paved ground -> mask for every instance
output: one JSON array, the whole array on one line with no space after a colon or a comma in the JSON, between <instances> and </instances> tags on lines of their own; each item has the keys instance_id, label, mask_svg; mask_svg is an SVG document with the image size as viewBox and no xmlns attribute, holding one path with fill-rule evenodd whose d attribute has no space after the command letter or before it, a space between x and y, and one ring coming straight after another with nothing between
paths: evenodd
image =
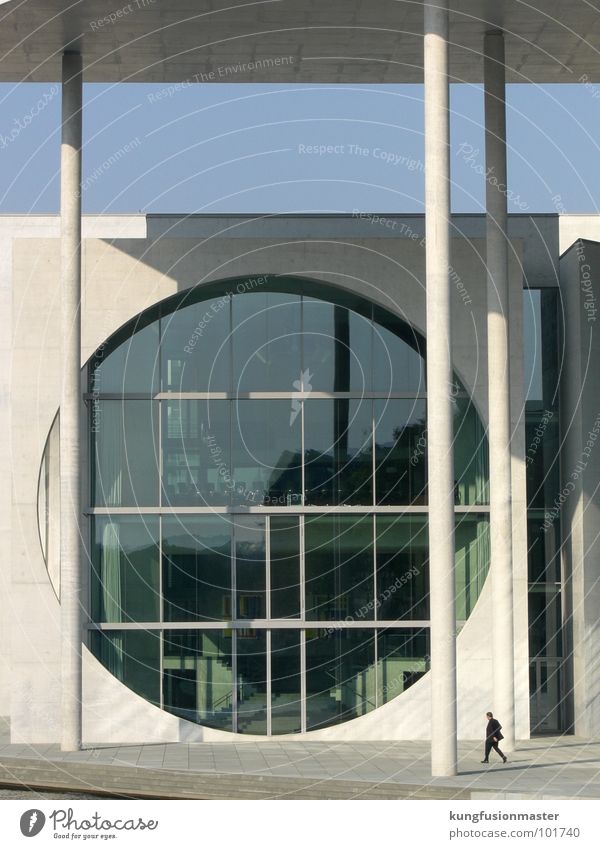
<instances>
[{"instance_id":1,"label":"paved ground","mask_svg":"<svg viewBox=\"0 0 600 849\"><path fill-rule=\"evenodd\" d=\"M273 741L266 743L243 742L212 744L177 744L90 748L77 753L62 754L56 746L23 746L0 743L0 779L5 783L13 776L33 782L37 774L47 782L52 770L59 774L62 787L68 786L69 776L86 780L85 789L92 793L96 789L126 785L135 796L136 783L143 782L156 789L156 795L162 795L170 785L185 789L186 780L197 794L211 791L235 798L237 786L240 797L248 798L260 777L260 794L251 798L271 798L278 795L299 798L296 789L332 799L346 787L349 797L360 796L363 787L370 797L384 798L387 790L392 798L403 798L402 785L407 789L407 796L459 795L463 798L600 798L600 740L589 742L570 737L521 741L505 766L499 759L487 766L481 764L481 743L460 743L460 773L456 778L431 779L429 772L429 745L421 742L350 742L330 743ZM73 789L84 789L81 784L73 783Z\"/></svg>"}]
</instances>

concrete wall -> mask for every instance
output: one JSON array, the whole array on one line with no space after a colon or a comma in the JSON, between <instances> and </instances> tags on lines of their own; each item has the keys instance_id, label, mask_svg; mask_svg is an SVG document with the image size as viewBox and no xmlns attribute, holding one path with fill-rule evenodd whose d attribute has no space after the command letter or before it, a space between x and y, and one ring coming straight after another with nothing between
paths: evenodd
<instances>
[{"instance_id":1,"label":"concrete wall","mask_svg":"<svg viewBox=\"0 0 600 849\"><path fill-rule=\"evenodd\" d=\"M565 316L565 356L561 398L561 438L564 442L561 473L562 489L556 502L561 509L564 572L567 580L567 595L573 614L570 624L572 631L569 649L572 653L570 673L574 696L574 733L583 737L598 737L600 725L600 370L600 291L598 285L600 270L600 244L581 240L571 248L561 262L561 285Z\"/></svg>"},{"instance_id":2,"label":"concrete wall","mask_svg":"<svg viewBox=\"0 0 600 849\"><path fill-rule=\"evenodd\" d=\"M268 273L304 275L355 291L400 314L422 331L425 326L423 219L387 218L395 227L349 218L273 218L255 222L240 218L132 217L85 220L82 364L112 332L143 309L173 293L210 280ZM37 535L37 479L44 443L57 408L60 386L58 313L59 259L57 219L40 219L19 232L13 246L14 352L12 427L14 472L11 602L15 612L11 631L13 739L39 743L58 740L59 690L59 607L49 582ZM482 219L466 217L458 222L452 247L454 347L455 368L473 396L483 421L487 423L486 278ZM533 252L514 239L511 260L511 365L513 384L513 469L514 517L517 738L529 735L524 448L521 305L523 280L522 261ZM88 655L84 664L86 703L84 732L87 742L139 741L141 732L146 740L206 738L208 732L158 711L121 685ZM492 707L490 639L491 603L489 582L459 639L459 729L461 738L480 738L483 713ZM404 694L375 713L343 725L307 735L315 739L342 739L350 736L374 739L426 738L429 734L429 679L427 675ZM522 234L535 229L528 219L518 219L514 225Z\"/></svg>"}]
</instances>

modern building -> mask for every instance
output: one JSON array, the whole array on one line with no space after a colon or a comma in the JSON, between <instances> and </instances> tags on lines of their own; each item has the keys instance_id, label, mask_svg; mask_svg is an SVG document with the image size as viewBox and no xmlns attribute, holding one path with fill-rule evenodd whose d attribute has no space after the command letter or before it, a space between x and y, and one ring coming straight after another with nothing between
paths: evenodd
<instances>
[{"instance_id":1,"label":"modern building","mask_svg":"<svg viewBox=\"0 0 600 849\"><path fill-rule=\"evenodd\" d=\"M555 17L522 3L454 3L451 17L444 3L347 3L320 13L309 0L264 6L259 28L254 10L208 8L202 22L195 3L140 3L112 21L101 3L30 2L23 7L8 1L0 41L0 79L63 80L62 215L0 218L3 348L2 459L2 624L3 658L0 705L16 742L60 742L65 750L96 743L251 739L280 734L315 740L431 739L434 775L456 770L456 739L480 738L483 713L492 706L504 722L508 744L542 731L594 736L600 720L598 500L600 409L595 271L600 261L600 218L556 215L507 216L504 82L600 78L599 60L584 36L597 22L588 6L555 2ZM425 216L81 216L82 80L203 81L228 64L232 40L247 79L259 79L268 58L269 80L425 82ZM450 80L484 80L487 172L487 216L450 216L448 89ZM334 26L348 33L347 61L324 51ZM567 34L559 18L568 8L573 23ZM285 45L296 61L276 64Z\"/></svg>"}]
</instances>

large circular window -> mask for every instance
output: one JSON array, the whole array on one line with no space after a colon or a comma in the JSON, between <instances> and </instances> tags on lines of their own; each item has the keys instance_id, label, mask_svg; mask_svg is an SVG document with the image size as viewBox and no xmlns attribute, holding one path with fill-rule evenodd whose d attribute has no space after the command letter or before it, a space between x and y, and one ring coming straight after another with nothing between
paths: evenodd
<instances>
[{"instance_id":1,"label":"large circular window","mask_svg":"<svg viewBox=\"0 0 600 849\"><path fill-rule=\"evenodd\" d=\"M211 727L246 734L279 734L314 730L361 716L404 692L429 669L429 619L426 466L427 448L424 341L410 325L367 301L325 285L299 279L256 277L236 280L184 292L147 311L101 346L89 364L88 404L91 442L91 550L90 645L101 662L126 685L166 711ZM468 618L488 569L487 445L477 412L457 380L455 399L456 537L458 625Z\"/></svg>"}]
</instances>

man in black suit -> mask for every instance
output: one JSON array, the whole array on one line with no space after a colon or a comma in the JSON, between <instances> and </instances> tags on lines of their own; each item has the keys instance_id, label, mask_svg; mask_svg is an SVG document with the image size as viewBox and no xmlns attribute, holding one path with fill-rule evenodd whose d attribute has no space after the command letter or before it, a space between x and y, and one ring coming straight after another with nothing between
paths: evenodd
<instances>
[{"instance_id":1,"label":"man in black suit","mask_svg":"<svg viewBox=\"0 0 600 849\"><path fill-rule=\"evenodd\" d=\"M504 738L501 732L501 725L498 720L494 718L492 712L487 712L486 716L488 723L486 728L485 751L485 756L482 763L489 763L489 754L493 748L502 759L505 764L507 762L507 758L499 748L497 743Z\"/></svg>"}]
</instances>

